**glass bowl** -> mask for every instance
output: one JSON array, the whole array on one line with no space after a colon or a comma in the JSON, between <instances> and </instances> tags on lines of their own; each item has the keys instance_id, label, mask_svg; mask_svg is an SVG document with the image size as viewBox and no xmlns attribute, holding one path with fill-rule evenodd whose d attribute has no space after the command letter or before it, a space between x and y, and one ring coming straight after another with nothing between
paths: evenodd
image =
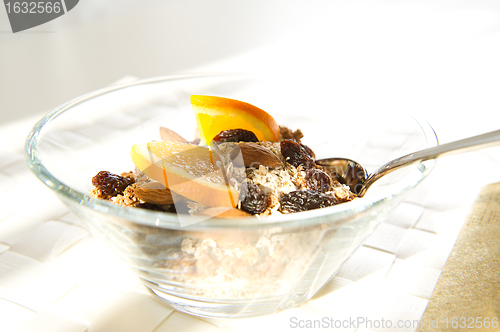
<instances>
[{"instance_id":1,"label":"glass bowl","mask_svg":"<svg viewBox=\"0 0 500 332\"><path fill-rule=\"evenodd\" d=\"M388 215L429 173L436 163L431 160L397 171L378 181L363 198L326 208L291 214L260 218L200 220L190 216L125 207L88 196L92 188L91 179L97 172L105 170L120 174L135 169L129 154L132 144L159 140L159 126L171 128L189 140L194 136L196 123L190 104L190 94L223 96L248 102L265 110L273 116L279 124L294 129L300 128L304 134L303 142L314 150L318 159L339 156L355 159L371 171L394 158L438 144L435 133L425 121L405 114L380 114L365 110L349 110L343 105L336 105L333 96L321 91L319 82L295 79L258 78L244 75L187 75L142 80L108 87L72 100L51 112L37 123L27 138L26 151L29 167L85 224L92 233L108 245L129 265L149 291L178 310L198 316L224 318L259 316L298 306L309 300L319 289L333 277L338 269Z\"/></svg>"}]
</instances>

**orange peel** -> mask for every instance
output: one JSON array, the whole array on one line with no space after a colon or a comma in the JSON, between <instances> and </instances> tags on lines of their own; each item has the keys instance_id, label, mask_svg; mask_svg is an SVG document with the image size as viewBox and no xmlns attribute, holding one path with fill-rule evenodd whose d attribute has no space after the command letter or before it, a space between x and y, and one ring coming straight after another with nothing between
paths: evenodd
<instances>
[{"instance_id":1,"label":"orange peel","mask_svg":"<svg viewBox=\"0 0 500 332\"><path fill-rule=\"evenodd\" d=\"M243 129L251 131L255 134L260 141L278 142L280 138L280 133L279 126L276 122L273 117L263 110L251 104L233 99L212 96L196 95L191 95L191 101L192 107L195 114L202 143L208 145L217 134L224 130L237 129Z\"/></svg>"}]
</instances>

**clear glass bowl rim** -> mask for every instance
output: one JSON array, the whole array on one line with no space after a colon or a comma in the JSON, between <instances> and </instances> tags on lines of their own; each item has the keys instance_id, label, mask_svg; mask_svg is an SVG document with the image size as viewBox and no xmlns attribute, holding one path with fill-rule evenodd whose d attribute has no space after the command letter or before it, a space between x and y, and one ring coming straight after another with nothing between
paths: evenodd
<instances>
[{"instance_id":1,"label":"clear glass bowl rim","mask_svg":"<svg viewBox=\"0 0 500 332\"><path fill-rule=\"evenodd\" d=\"M435 159L419 163L417 167L425 171L421 180L417 182L402 181L397 191L387 195L373 195L368 200L366 196L360 199L326 208L263 218L245 218L236 220L219 218L212 218L206 221L195 216L182 216L190 220L188 226L181 227L176 213L159 212L143 209L126 207L79 192L66 185L49 172L40 159L37 152L39 135L46 124L54 120L63 113L84 102L115 91L135 86L159 83L170 81L201 78L219 77L256 79L261 77L252 74L238 73L208 73L206 74L190 74L162 76L137 80L128 83L118 84L96 90L73 99L57 107L39 120L33 127L26 139L25 146L25 155L29 168L43 183L63 198L85 207L139 224L172 229L180 229L187 230L212 228L217 229L231 229L236 227L253 228L259 228L265 226L279 226L283 227L312 225L327 221L352 219L357 213L364 213L368 209L380 207L403 195L411 190L425 178L435 166ZM426 149L439 144L436 134L430 124L417 116L410 115L420 127L426 140Z\"/></svg>"}]
</instances>

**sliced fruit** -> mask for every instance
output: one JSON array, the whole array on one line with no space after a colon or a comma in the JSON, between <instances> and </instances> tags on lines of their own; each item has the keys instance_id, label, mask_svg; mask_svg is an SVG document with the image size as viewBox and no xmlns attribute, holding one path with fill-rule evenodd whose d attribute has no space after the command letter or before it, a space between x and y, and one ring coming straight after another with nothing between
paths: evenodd
<instances>
[{"instance_id":1,"label":"sliced fruit","mask_svg":"<svg viewBox=\"0 0 500 332\"><path fill-rule=\"evenodd\" d=\"M279 127L273 117L263 110L250 104L240 101L232 99L212 96L192 95L191 102L193 110L196 115L197 123L203 145L211 142L214 137L222 131L232 129L243 129L251 131L256 135L259 140L275 142L279 141L280 135Z\"/></svg>"},{"instance_id":2,"label":"sliced fruit","mask_svg":"<svg viewBox=\"0 0 500 332\"><path fill-rule=\"evenodd\" d=\"M206 216L222 218L235 218L248 217L252 217L252 214L249 213L239 209L223 207L213 207L201 211L196 214Z\"/></svg>"},{"instance_id":3,"label":"sliced fruit","mask_svg":"<svg viewBox=\"0 0 500 332\"><path fill-rule=\"evenodd\" d=\"M150 178L161 183L173 192L209 207L235 207L238 202L239 193L232 187L227 184L223 171L215 166L210 150L205 147L186 143L170 142L153 142L153 143L133 145L131 152L131 156L135 165Z\"/></svg>"}]
</instances>

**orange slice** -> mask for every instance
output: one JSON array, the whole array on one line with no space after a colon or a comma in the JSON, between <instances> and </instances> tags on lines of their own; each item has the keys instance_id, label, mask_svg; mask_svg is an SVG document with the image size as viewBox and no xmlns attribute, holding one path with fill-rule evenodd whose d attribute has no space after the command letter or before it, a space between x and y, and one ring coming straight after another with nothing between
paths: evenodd
<instances>
[{"instance_id":1,"label":"orange slice","mask_svg":"<svg viewBox=\"0 0 500 332\"><path fill-rule=\"evenodd\" d=\"M205 147L192 145L187 143L167 142L155 142L151 143L132 145L131 156L135 165L150 178L163 184L173 192L209 207L235 207L238 202L238 192L232 187L228 185L222 170L214 166L214 162L210 150Z\"/></svg>"},{"instance_id":2,"label":"orange slice","mask_svg":"<svg viewBox=\"0 0 500 332\"><path fill-rule=\"evenodd\" d=\"M244 129L252 131L260 141L268 141L275 142L279 141L280 135L279 127L273 117L263 110L250 104L233 99L211 96L191 95L191 102L193 110L196 115L197 123L203 145L210 143L215 136L222 131L232 129Z\"/></svg>"}]
</instances>

